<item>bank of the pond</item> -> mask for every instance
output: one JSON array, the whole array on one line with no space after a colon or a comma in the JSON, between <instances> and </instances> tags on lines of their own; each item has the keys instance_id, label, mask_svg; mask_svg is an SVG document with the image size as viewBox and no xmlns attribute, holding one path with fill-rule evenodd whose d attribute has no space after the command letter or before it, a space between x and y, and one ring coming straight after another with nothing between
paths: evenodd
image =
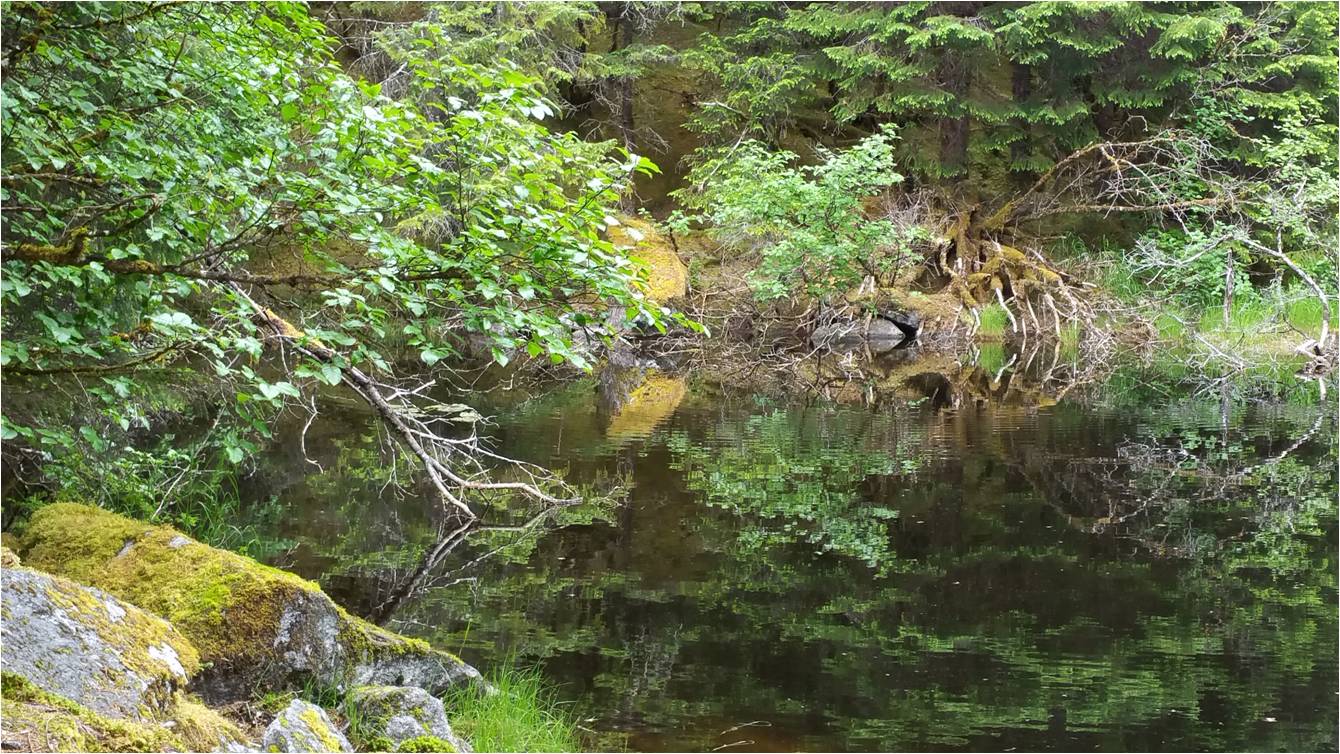
<instances>
[{"instance_id":1,"label":"bank of the pond","mask_svg":"<svg viewBox=\"0 0 1340 754\"><path fill-rule=\"evenodd\" d=\"M4 547L4 749L18 751L470 751L472 738L487 750L570 750L576 747L571 725L551 704L537 677L504 670L492 684L454 655L368 623L335 604L317 584L242 556L205 545L169 527L145 524L93 506L65 502L40 507Z\"/></svg>"},{"instance_id":2,"label":"bank of the pond","mask_svg":"<svg viewBox=\"0 0 1340 754\"><path fill-rule=\"evenodd\" d=\"M771 301L758 300L753 284L758 254L717 243L707 231L675 231L646 218L621 217L611 235L649 265L651 286L658 300L683 311L706 328L703 333L680 329L667 338L653 332L629 330L611 352L600 350L592 355L627 364L629 347L646 355L671 354L663 363L687 364L701 371L780 375L779 384L794 386L814 377L814 363L826 356L842 360L857 374L864 364L915 346L921 354L974 363L980 351L1055 352L1104 372L1134 362L1193 381L1289 384L1298 380L1329 379L1337 366L1336 314L1327 321L1323 302L1308 296L1285 298L1281 292L1239 299L1229 310L1180 305L1175 300L1156 300L1101 265L1071 271L1087 303L1074 317L1039 318L1017 301L968 306L951 286L938 286L911 272L880 288L868 278L858 286L824 297L797 296Z\"/></svg>"}]
</instances>

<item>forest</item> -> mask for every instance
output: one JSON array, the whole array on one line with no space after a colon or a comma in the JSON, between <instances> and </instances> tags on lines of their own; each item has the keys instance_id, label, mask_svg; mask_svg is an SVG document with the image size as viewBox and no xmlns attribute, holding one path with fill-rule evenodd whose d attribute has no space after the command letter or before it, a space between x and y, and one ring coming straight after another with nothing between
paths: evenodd
<instances>
[{"instance_id":1,"label":"forest","mask_svg":"<svg viewBox=\"0 0 1340 754\"><path fill-rule=\"evenodd\" d=\"M4 1L0 9L0 437L3 586L0 748L17 751L428 751L1335 750L1339 691L1336 378L1340 339L1340 7L1332 2L739 2L502 0L478 2Z\"/></svg>"}]
</instances>

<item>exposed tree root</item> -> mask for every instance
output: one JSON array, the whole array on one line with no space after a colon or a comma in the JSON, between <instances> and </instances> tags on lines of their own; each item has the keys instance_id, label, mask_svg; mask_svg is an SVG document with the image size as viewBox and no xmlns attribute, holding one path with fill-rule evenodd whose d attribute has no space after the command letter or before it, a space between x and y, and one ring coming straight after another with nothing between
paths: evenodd
<instances>
[{"instance_id":1,"label":"exposed tree root","mask_svg":"<svg viewBox=\"0 0 1340 754\"><path fill-rule=\"evenodd\" d=\"M951 228L926 263L933 271L948 278L947 288L972 315L977 324L976 310L993 302L1000 304L1009 319L1012 332L1026 336L1030 334L1059 336L1063 322L1090 323L1094 315L1092 308L1083 302L1083 285L1053 264L1037 249L1009 238L1004 232L988 233L985 227L974 222L975 210L958 214L952 221Z\"/></svg>"}]
</instances>

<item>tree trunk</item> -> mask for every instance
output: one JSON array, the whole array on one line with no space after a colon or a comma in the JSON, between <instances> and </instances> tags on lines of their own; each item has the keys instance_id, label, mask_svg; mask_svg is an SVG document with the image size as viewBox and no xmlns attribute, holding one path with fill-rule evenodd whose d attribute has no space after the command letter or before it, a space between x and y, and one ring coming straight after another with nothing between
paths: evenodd
<instances>
[{"instance_id":1,"label":"tree trunk","mask_svg":"<svg viewBox=\"0 0 1340 754\"><path fill-rule=\"evenodd\" d=\"M634 80L632 76L623 76L619 82L619 123L625 148L630 152L634 151L634 133L635 129L634 114ZM634 30L632 21L625 18L619 26L622 36L621 49L627 49L633 42ZM627 3L624 3L623 15L627 16Z\"/></svg>"},{"instance_id":2,"label":"tree trunk","mask_svg":"<svg viewBox=\"0 0 1340 754\"><path fill-rule=\"evenodd\" d=\"M1015 127L1023 134L1020 139L1011 143L1010 148L1011 170L1012 182L1022 189L1032 172L1020 170L1018 165L1028 158L1032 148L1028 122L1021 118ZM1022 107L1032 95L1032 70L1028 64L1015 62L1012 66L1011 74L1012 96L1015 103Z\"/></svg>"},{"instance_id":3,"label":"tree trunk","mask_svg":"<svg viewBox=\"0 0 1340 754\"><path fill-rule=\"evenodd\" d=\"M634 84L633 77L620 75L607 83L611 90L609 101L611 115L615 121L619 138L626 150L633 151L635 121L633 104ZM610 29L610 53L616 53L629 47L633 43L635 31L633 21L629 16L629 2L616 3L603 3L602 7Z\"/></svg>"},{"instance_id":4,"label":"tree trunk","mask_svg":"<svg viewBox=\"0 0 1340 754\"><path fill-rule=\"evenodd\" d=\"M613 90L609 103L623 147L630 153L635 152L634 81L633 76L619 76L609 83ZM610 52L614 53L628 48L634 41L634 22L629 16L630 2L619 2L605 5L604 10L610 25ZM630 186L619 200L620 208L627 213L636 210L637 201L635 190Z\"/></svg>"},{"instance_id":5,"label":"tree trunk","mask_svg":"<svg viewBox=\"0 0 1340 754\"><path fill-rule=\"evenodd\" d=\"M575 80L564 86L566 93L565 98L573 113L589 112L594 97L588 85ZM584 20L578 20L575 24L580 41L576 51L584 58L588 53L587 28Z\"/></svg>"},{"instance_id":6,"label":"tree trunk","mask_svg":"<svg viewBox=\"0 0 1340 754\"><path fill-rule=\"evenodd\" d=\"M970 81L969 69L953 52L947 52L941 60L938 77L942 85L953 98L951 108L963 114L943 116L940 121L940 152L941 174L946 175L962 175L966 172L967 152L969 141L969 117L960 104L968 93Z\"/></svg>"}]
</instances>

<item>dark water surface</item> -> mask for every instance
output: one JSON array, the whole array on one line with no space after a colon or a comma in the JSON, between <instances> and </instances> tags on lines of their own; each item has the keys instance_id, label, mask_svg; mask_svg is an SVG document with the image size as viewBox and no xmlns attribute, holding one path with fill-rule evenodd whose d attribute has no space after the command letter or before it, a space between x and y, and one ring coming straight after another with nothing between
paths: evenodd
<instances>
[{"instance_id":1,"label":"dark water surface","mask_svg":"<svg viewBox=\"0 0 1340 754\"><path fill-rule=\"evenodd\" d=\"M492 406L491 443L512 456L563 471L571 482L619 494L620 505L587 505L563 514L566 526L502 551L469 571L452 571L513 534L484 531L395 609L389 626L429 639L485 668L503 661L537 665L591 732L590 745L648 750L1331 750L1337 746L1336 434L1334 409L1305 401L1262 405L1131 395L1021 407L970 399L953 408L863 406L735 392L705 380L652 377L636 386L617 411L598 400L593 379ZM315 578L351 609L366 611L392 597L433 541L437 523L417 499L384 486L387 467L369 416L329 411L305 437L308 463L291 435L258 473L250 494L285 502L281 534L291 542L273 560Z\"/></svg>"}]
</instances>

